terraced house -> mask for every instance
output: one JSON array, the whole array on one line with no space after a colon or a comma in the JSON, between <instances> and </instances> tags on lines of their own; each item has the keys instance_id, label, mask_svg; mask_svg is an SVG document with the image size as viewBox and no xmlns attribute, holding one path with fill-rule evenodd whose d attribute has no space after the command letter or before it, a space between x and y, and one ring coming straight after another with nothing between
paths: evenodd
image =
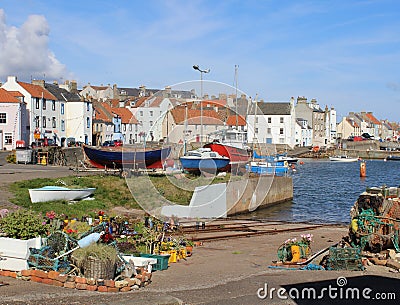
<instances>
[{"instance_id":1,"label":"terraced house","mask_svg":"<svg viewBox=\"0 0 400 305\"><path fill-rule=\"evenodd\" d=\"M60 87L56 84L51 85L42 80L35 80L31 83L21 82L14 76L8 76L7 81L1 87L10 92L19 92L23 101L26 103L26 113L27 117L26 132L26 139L21 138L28 144L36 142L39 139L51 139L56 145L65 145L68 138L88 144L91 142L92 126L92 109L91 102L79 97L77 93Z\"/></svg>"}]
</instances>

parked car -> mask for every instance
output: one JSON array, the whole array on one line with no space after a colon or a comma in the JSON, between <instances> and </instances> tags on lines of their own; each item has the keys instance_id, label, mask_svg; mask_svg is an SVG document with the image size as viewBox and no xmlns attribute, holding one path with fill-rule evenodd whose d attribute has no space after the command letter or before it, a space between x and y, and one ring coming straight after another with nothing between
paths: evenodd
<instances>
[{"instance_id":1,"label":"parked car","mask_svg":"<svg viewBox=\"0 0 400 305\"><path fill-rule=\"evenodd\" d=\"M374 136L373 136L368 133L364 133L361 135L364 139L369 140L373 140L374 138Z\"/></svg>"},{"instance_id":2,"label":"parked car","mask_svg":"<svg viewBox=\"0 0 400 305\"><path fill-rule=\"evenodd\" d=\"M361 136L354 136L353 141L362 141L365 139Z\"/></svg>"},{"instance_id":3,"label":"parked car","mask_svg":"<svg viewBox=\"0 0 400 305\"><path fill-rule=\"evenodd\" d=\"M123 144L122 140L114 140L114 146L122 146Z\"/></svg>"},{"instance_id":4,"label":"parked car","mask_svg":"<svg viewBox=\"0 0 400 305\"><path fill-rule=\"evenodd\" d=\"M103 142L102 146L115 146L114 141L106 140L108 141Z\"/></svg>"}]
</instances>

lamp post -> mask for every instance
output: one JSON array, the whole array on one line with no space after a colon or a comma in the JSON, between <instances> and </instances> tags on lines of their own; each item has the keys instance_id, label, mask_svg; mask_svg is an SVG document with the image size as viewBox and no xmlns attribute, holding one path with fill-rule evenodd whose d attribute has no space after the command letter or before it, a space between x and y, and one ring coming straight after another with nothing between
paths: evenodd
<instances>
[{"instance_id":1,"label":"lamp post","mask_svg":"<svg viewBox=\"0 0 400 305\"><path fill-rule=\"evenodd\" d=\"M201 124L200 129L200 143L202 147L203 126L203 106L202 102L203 96L203 73L209 73L210 71L210 69L204 70L200 69L198 65L193 65L193 69L199 71L201 76L201 88L200 93L201 97L200 104L200 120Z\"/></svg>"}]
</instances>

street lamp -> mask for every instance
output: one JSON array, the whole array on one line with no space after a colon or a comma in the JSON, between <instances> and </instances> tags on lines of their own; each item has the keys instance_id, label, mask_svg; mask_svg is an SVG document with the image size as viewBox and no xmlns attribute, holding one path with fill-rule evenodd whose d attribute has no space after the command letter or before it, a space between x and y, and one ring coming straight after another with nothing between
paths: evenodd
<instances>
[{"instance_id":1,"label":"street lamp","mask_svg":"<svg viewBox=\"0 0 400 305\"><path fill-rule=\"evenodd\" d=\"M209 73L210 71L210 69L204 70L200 69L198 65L193 65L193 69L199 71L201 76L201 88L200 93L201 97L200 104L201 117L200 118L201 124L200 129L201 127L200 134L200 144L202 145L203 127L203 106L202 102L203 96L203 73Z\"/></svg>"}]
</instances>

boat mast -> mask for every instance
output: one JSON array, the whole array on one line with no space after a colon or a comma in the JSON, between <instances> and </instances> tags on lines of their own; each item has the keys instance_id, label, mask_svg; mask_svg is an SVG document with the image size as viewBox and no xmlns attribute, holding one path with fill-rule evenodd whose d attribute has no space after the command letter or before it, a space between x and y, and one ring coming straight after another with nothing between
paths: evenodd
<instances>
[{"instance_id":1,"label":"boat mast","mask_svg":"<svg viewBox=\"0 0 400 305\"><path fill-rule=\"evenodd\" d=\"M238 84L237 86L238 81L237 76L238 65L235 65L235 106L236 122L236 129L238 132L238 113L237 96L237 90Z\"/></svg>"},{"instance_id":2,"label":"boat mast","mask_svg":"<svg viewBox=\"0 0 400 305\"><path fill-rule=\"evenodd\" d=\"M185 123L184 140L184 155L186 155L187 147L187 136L188 130L187 132L188 122L188 106L186 102L185 104Z\"/></svg>"},{"instance_id":3,"label":"boat mast","mask_svg":"<svg viewBox=\"0 0 400 305\"><path fill-rule=\"evenodd\" d=\"M256 130L257 114L257 104L258 94L256 94L256 96L254 106L254 118L253 135L252 148L253 154L253 158L254 156L255 139L257 137L255 136ZM251 98L250 99L252 102Z\"/></svg>"}]
</instances>

